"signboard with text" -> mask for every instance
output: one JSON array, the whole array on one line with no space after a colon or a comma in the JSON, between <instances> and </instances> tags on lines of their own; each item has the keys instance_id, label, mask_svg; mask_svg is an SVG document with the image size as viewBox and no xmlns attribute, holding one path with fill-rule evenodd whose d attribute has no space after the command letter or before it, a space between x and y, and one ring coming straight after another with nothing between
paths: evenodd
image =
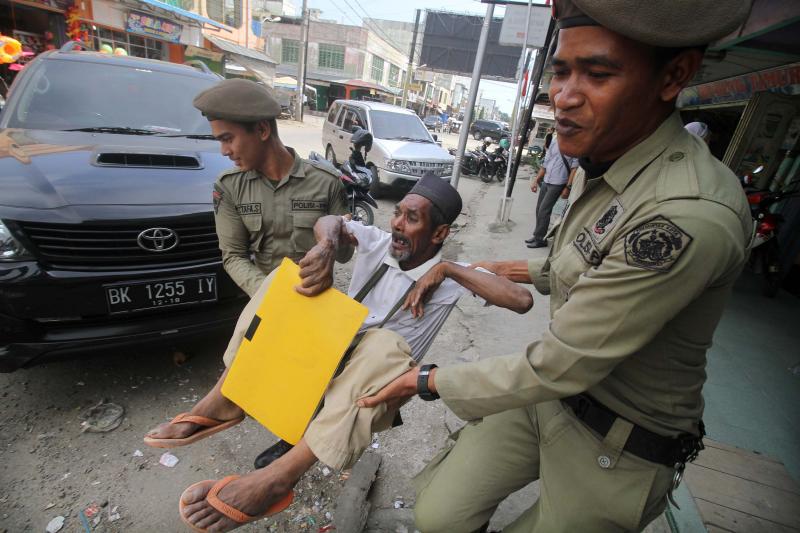
<instances>
[{"instance_id":1,"label":"signboard with text","mask_svg":"<svg viewBox=\"0 0 800 533\"><path fill-rule=\"evenodd\" d=\"M134 33L177 43L180 42L180 37L183 29L182 25L176 23L166 19L141 12L132 11L127 14L126 28L128 32Z\"/></svg>"},{"instance_id":2,"label":"signboard with text","mask_svg":"<svg viewBox=\"0 0 800 533\"><path fill-rule=\"evenodd\" d=\"M528 6L507 5L499 37L500 45L522 46L525 36L525 23L528 13ZM542 48L545 42L552 12L550 7L539 7L533 6L531 10L528 28L528 47Z\"/></svg>"}]
</instances>

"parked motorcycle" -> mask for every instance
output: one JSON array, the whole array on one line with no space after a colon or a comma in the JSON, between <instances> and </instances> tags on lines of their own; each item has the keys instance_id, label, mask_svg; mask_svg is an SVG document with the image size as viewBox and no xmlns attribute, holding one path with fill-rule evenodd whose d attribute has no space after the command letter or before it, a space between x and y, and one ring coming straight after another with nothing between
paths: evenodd
<instances>
[{"instance_id":1,"label":"parked motorcycle","mask_svg":"<svg viewBox=\"0 0 800 533\"><path fill-rule=\"evenodd\" d=\"M477 168L479 157L479 150L466 150L460 164L461 172L466 175L472 175L477 174ZM457 152L456 148L451 148L447 151L455 157Z\"/></svg>"},{"instance_id":2,"label":"parked motorcycle","mask_svg":"<svg viewBox=\"0 0 800 533\"><path fill-rule=\"evenodd\" d=\"M486 151L484 156L479 163L478 174L482 181L486 183L491 182L493 178L497 178L497 181L502 183L505 177L508 163L508 140L504 138L500 142L498 147L494 150L490 152Z\"/></svg>"},{"instance_id":3,"label":"parked motorcycle","mask_svg":"<svg viewBox=\"0 0 800 533\"><path fill-rule=\"evenodd\" d=\"M755 223L756 232L749 260L751 267L763 276L764 282L762 293L769 298L776 296L782 282L781 261L781 255L777 236L784 219L782 215L772 212L772 207L779 202L786 199L800 196L800 192L796 186L793 190L783 191L756 190L753 185L755 175L762 171L764 167L759 167L751 173L747 174L741 178Z\"/></svg>"}]
</instances>

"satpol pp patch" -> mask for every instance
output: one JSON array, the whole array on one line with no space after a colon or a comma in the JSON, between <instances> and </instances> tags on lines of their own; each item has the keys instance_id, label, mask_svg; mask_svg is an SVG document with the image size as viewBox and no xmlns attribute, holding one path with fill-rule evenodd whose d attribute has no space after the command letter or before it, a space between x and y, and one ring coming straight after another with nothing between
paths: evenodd
<instances>
[{"instance_id":1,"label":"satpol pp patch","mask_svg":"<svg viewBox=\"0 0 800 533\"><path fill-rule=\"evenodd\" d=\"M630 231L625 237L625 252L626 260L629 265L645 269L665 272L669 271L692 241L692 237L671 221L664 217L659 216Z\"/></svg>"},{"instance_id":2,"label":"satpol pp patch","mask_svg":"<svg viewBox=\"0 0 800 533\"><path fill-rule=\"evenodd\" d=\"M602 241L611 231L623 214L623 208L618 198L614 198L607 210L604 213L595 223L591 229L592 236L596 242Z\"/></svg>"}]
</instances>

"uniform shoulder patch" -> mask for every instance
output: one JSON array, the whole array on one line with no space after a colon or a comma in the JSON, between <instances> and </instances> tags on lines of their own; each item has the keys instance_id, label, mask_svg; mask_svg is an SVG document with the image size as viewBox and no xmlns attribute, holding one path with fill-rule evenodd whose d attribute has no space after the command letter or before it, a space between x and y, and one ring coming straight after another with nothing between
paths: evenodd
<instances>
[{"instance_id":1,"label":"uniform shoulder patch","mask_svg":"<svg viewBox=\"0 0 800 533\"><path fill-rule=\"evenodd\" d=\"M213 187L212 197L213 203L214 213L218 215L219 207L224 197L224 192L221 186L216 182Z\"/></svg>"},{"instance_id":2,"label":"uniform shoulder patch","mask_svg":"<svg viewBox=\"0 0 800 533\"><path fill-rule=\"evenodd\" d=\"M665 217L658 216L642 224L627 233L625 237L625 252L626 262L631 266L657 271L666 272L670 270L692 241L692 237L675 224Z\"/></svg>"},{"instance_id":3,"label":"uniform shoulder patch","mask_svg":"<svg viewBox=\"0 0 800 533\"><path fill-rule=\"evenodd\" d=\"M339 171L333 164L326 160L321 161L315 160L303 160L307 163L316 169L321 170L333 177L338 179L340 175Z\"/></svg>"}]
</instances>

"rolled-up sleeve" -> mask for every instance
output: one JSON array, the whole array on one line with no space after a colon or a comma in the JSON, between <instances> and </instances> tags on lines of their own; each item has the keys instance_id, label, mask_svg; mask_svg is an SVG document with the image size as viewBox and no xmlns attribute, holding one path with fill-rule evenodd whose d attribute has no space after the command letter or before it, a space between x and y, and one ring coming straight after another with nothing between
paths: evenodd
<instances>
[{"instance_id":1,"label":"rolled-up sleeve","mask_svg":"<svg viewBox=\"0 0 800 533\"><path fill-rule=\"evenodd\" d=\"M528 261L528 273L536 290L543 295L550 295L549 261L549 257L544 257L542 258L532 259Z\"/></svg>"},{"instance_id":2,"label":"rolled-up sleeve","mask_svg":"<svg viewBox=\"0 0 800 533\"><path fill-rule=\"evenodd\" d=\"M517 407L565 397L585 391L606 377L617 365L653 340L670 320L717 280L732 278L739 270L744 260L744 246L740 223L728 209L704 208L702 217L671 216L670 220L692 237L668 270L644 268L635 264L626 253L626 239L624 234L614 242L609 254L598 267L587 270L571 288L568 301L557 311L541 339L528 345L523 353L491 358L475 362L437 369L435 385L443 401L460 418L470 420ZM530 265L532 279L536 282L538 273L545 267L537 260Z\"/></svg>"}]
</instances>

